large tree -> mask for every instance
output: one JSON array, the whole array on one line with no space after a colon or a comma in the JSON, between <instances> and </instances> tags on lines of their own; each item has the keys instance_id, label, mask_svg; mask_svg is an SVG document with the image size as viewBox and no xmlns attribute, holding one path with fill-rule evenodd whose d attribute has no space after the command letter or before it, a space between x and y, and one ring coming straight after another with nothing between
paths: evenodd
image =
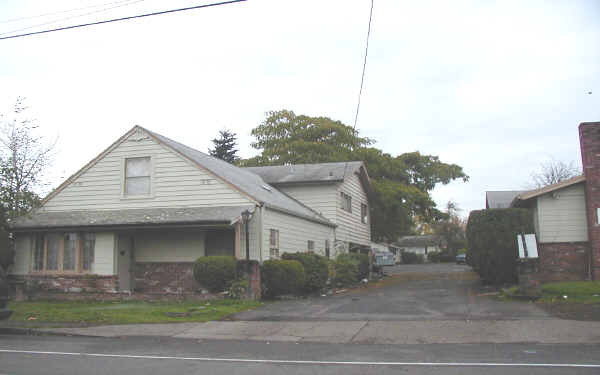
<instances>
[{"instance_id":1,"label":"large tree","mask_svg":"<svg viewBox=\"0 0 600 375\"><path fill-rule=\"evenodd\" d=\"M268 112L266 119L251 132L256 140L251 146L261 151L260 155L240 162L245 166L256 166L360 160L365 162L369 174L372 180L375 193L371 200L372 236L375 241L384 240L393 241L402 235L412 233L414 226L414 219L417 215L426 221L431 221L443 215L437 208L429 193L439 183L446 184L456 179L469 180L460 166L441 162L437 156L423 155L418 152L412 152L393 156L373 147L374 140L359 136L358 132L351 127L325 117L314 117L298 115L291 111L284 110Z\"/></svg>"},{"instance_id":2,"label":"large tree","mask_svg":"<svg viewBox=\"0 0 600 375\"><path fill-rule=\"evenodd\" d=\"M209 154L213 156L228 162L232 164L236 162L239 158L237 156L237 135L229 130L220 130L219 133L219 137L212 140L214 147L213 149L209 149Z\"/></svg>"},{"instance_id":3,"label":"large tree","mask_svg":"<svg viewBox=\"0 0 600 375\"><path fill-rule=\"evenodd\" d=\"M455 202L449 201L446 205L446 210L440 218L432 223L432 228L434 233L445 239L447 246L447 251L453 256L457 255L458 251L459 250L466 247L466 224L463 218L459 214L461 210L460 210Z\"/></svg>"}]
</instances>

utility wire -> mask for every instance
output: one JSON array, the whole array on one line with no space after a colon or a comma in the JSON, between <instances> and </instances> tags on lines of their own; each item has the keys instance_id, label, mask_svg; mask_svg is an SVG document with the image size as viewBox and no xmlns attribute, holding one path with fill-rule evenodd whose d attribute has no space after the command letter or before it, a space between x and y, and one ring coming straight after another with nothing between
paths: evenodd
<instances>
[{"instance_id":1,"label":"utility wire","mask_svg":"<svg viewBox=\"0 0 600 375\"><path fill-rule=\"evenodd\" d=\"M3 37L0 37L1 40L16 38L59 31L90 26L109 23L128 20L177 12L223 5L234 3L243 2L247 0L231 0L222 2L201 5L183 8L174 9L143 14L119 18L100 21L63 27L59 28L21 34Z\"/></svg>"},{"instance_id":2,"label":"utility wire","mask_svg":"<svg viewBox=\"0 0 600 375\"><path fill-rule=\"evenodd\" d=\"M131 1L132 0L120 0L118 1L114 1L107 3L93 5L82 7L65 10L50 12L42 14L31 16L27 16L19 17L11 19L1 20L0 23L8 23L25 20L33 19L38 18L55 15L64 13L68 13L76 11L100 7L102 6L118 4Z\"/></svg>"},{"instance_id":3,"label":"utility wire","mask_svg":"<svg viewBox=\"0 0 600 375\"><path fill-rule=\"evenodd\" d=\"M128 2L123 4L123 3L116 5L93 11L76 15L70 16L60 19L58 19L46 22L17 29L5 32L0 33L0 35L4 35L26 30L31 29L37 27L55 23L72 19L94 14L103 12L122 7L131 5L145 1L146 0L135 0L137 1L128 0Z\"/></svg>"},{"instance_id":4,"label":"utility wire","mask_svg":"<svg viewBox=\"0 0 600 375\"><path fill-rule=\"evenodd\" d=\"M371 26L373 11L374 0L371 0L371 4L367 35L366 42L365 55L363 65L361 80L360 88L358 97L358 101L357 105L353 130L357 129L356 128L359 111L364 80L366 68L368 50L369 42L369 38L371 30Z\"/></svg>"}]
</instances>

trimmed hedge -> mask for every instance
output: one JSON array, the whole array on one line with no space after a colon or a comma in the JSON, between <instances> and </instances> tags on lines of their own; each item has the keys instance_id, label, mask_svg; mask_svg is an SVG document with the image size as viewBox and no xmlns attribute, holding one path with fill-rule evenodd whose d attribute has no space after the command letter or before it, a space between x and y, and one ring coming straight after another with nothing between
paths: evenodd
<instances>
[{"instance_id":1,"label":"trimmed hedge","mask_svg":"<svg viewBox=\"0 0 600 375\"><path fill-rule=\"evenodd\" d=\"M274 297L286 294L296 294L301 290L305 283L305 273L302 264L296 260L268 260L263 263L261 270L261 278L265 289L264 294L269 297Z\"/></svg>"},{"instance_id":2,"label":"trimmed hedge","mask_svg":"<svg viewBox=\"0 0 600 375\"><path fill-rule=\"evenodd\" d=\"M210 291L214 293L223 291L236 279L236 259L231 256L208 256L197 259L194 265L193 272L195 280Z\"/></svg>"},{"instance_id":3,"label":"trimmed hedge","mask_svg":"<svg viewBox=\"0 0 600 375\"><path fill-rule=\"evenodd\" d=\"M295 253L285 253L281 256L283 260L295 260L301 263L304 269L305 275L305 280L302 290L306 293L310 293L319 291L325 288L328 277L328 259L325 257L314 253L300 252Z\"/></svg>"},{"instance_id":4,"label":"trimmed hedge","mask_svg":"<svg viewBox=\"0 0 600 375\"><path fill-rule=\"evenodd\" d=\"M523 234L534 233L534 227L531 213L528 209L510 208L504 209L489 209L472 211L469 216L466 232L468 244L466 261L480 276L484 282L496 284L517 282L518 277L517 270L518 247L516 238L517 234Z\"/></svg>"}]
</instances>

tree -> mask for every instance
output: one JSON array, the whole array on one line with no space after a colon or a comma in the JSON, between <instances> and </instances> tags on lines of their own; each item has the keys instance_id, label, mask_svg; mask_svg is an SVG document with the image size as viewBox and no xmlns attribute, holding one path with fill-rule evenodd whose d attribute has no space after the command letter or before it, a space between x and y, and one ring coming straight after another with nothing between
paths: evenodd
<instances>
[{"instance_id":1,"label":"tree","mask_svg":"<svg viewBox=\"0 0 600 375\"><path fill-rule=\"evenodd\" d=\"M581 170L576 167L573 161L567 164L561 161L550 159L552 160L542 163L541 162L540 171L531 174L533 187L537 189L563 181L581 174Z\"/></svg>"},{"instance_id":2,"label":"tree","mask_svg":"<svg viewBox=\"0 0 600 375\"><path fill-rule=\"evenodd\" d=\"M21 215L37 206L40 200L37 193L44 185L44 175L52 160L55 143L46 143L42 136L35 134L38 127L33 120L27 118L24 112L28 109L24 104L24 98L18 98L14 106L14 116L11 120L1 116L0 135L0 200L6 211L6 218L10 219Z\"/></svg>"},{"instance_id":3,"label":"tree","mask_svg":"<svg viewBox=\"0 0 600 375\"><path fill-rule=\"evenodd\" d=\"M466 235L465 231L466 225L465 221L459 216L460 210L455 202L449 201L446 206L446 210L441 218L433 223L432 227L435 234L445 239L447 246L447 251L453 256L455 256L459 250L466 247Z\"/></svg>"},{"instance_id":4,"label":"tree","mask_svg":"<svg viewBox=\"0 0 600 375\"><path fill-rule=\"evenodd\" d=\"M349 161L359 160L365 162L375 191L370 204L372 236L375 241L385 240L394 242L399 236L412 233L414 226L414 217L418 214L426 223L434 220L442 215L428 193L439 183L446 184L456 179L469 180L460 166L441 162L437 156L422 155L418 152L414 152L393 156L372 146L375 140L359 136L358 132L351 127L325 117L311 117L303 115L297 115L291 111L284 110L267 112L265 121L251 131L256 140L251 146L261 151L261 155L240 162L244 166L254 166Z\"/></svg>"},{"instance_id":5,"label":"tree","mask_svg":"<svg viewBox=\"0 0 600 375\"><path fill-rule=\"evenodd\" d=\"M213 156L233 164L239 159L236 155L238 151L236 148L237 144L237 135L229 130L219 130L220 138L216 138L212 140L215 149L209 150L209 154Z\"/></svg>"}]
</instances>

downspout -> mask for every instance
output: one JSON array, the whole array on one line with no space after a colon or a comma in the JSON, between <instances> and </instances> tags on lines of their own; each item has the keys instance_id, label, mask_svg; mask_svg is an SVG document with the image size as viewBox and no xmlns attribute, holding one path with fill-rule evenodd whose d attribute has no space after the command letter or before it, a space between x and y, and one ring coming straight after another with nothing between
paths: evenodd
<instances>
[{"instance_id":1,"label":"downspout","mask_svg":"<svg viewBox=\"0 0 600 375\"><path fill-rule=\"evenodd\" d=\"M263 210L264 204L262 201L259 207L258 205L259 211L259 237L258 235L259 243L258 247L259 251L259 262L262 263L263 261L263 229L264 231L263 224Z\"/></svg>"}]
</instances>

